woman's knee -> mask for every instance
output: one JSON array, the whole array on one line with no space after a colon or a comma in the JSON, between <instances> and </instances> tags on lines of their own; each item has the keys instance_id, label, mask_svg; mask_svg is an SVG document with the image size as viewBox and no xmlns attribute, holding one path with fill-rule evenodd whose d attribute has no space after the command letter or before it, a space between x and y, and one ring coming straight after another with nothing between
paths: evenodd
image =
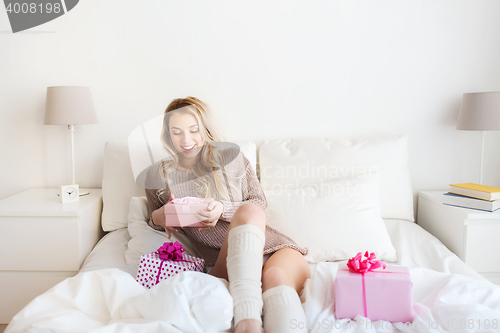
<instances>
[{"instance_id":1,"label":"woman's knee","mask_svg":"<svg viewBox=\"0 0 500 333\"><path fill-rule=\"evenodd\" d=\"M268 289L281 284L285 284L296 289L298 293L302 290L305 282L311 275L309 264L307 262L300 252L289 248L284 248L274 253L269 259L264 266L263 279L263 289L264 287L264 272L272 269L273 268L279 268L279 270L272 270L267 278L268 280Z\"/></svg>"},{"instance_id":2,"label":"woman's knee","mask_svg":"<svg viewBox=\"0 0 500 333\"><path fill-rule=\"evenodd\" d=\"M237 209L232 218L231 222L235 225L248 224L252 224L257 226L263 230L265 229L266 221L266 216L264 211L260 207L256 205L251 203L247 203L242 205Z\"/></svg>"},{"instance_id":3,"label":"woman's knee","mask_svg":"<svg viewBox=\"0 0 500 333\"><path fill-rule=\"evenodd\" d=\"M281 268L276 266L272 266L264 270L262 274L262 286L263 292L271 288L276 287L282 285L288 285L290 284L288 280L285 272Z\"/></svg>"}]
</instances>

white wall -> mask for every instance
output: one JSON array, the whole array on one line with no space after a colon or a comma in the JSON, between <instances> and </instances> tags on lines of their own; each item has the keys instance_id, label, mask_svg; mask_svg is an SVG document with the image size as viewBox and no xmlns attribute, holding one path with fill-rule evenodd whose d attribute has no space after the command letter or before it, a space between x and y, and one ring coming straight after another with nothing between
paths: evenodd
<instances>
[{"instance_id":1,"label":"white wall","mask_svg":"<svg viewBox=\"0 0 500 333\"><path fill-rule=\"evenodd\" d=\"M71 182L69 134L65 126L43 126L46 87L56 85L89 85L92 90L99 120L98 125L77 125L76 144L77 181L81 187L100 187L102 177L103 149L105 141L113 139L125 140L129 132L141 123L161 113L173 98L192 95L208 102L228 140L247 139L261 143L264 139L294 137L364 137L372 135L406 133L410 135L411 172L414 190L445 189L450 182L479 182L480 133L455 130L462 92L500 91L500 1L397 1L250 1L244 2L220 1L84 0L67 14L55 20L24 32L12 34L6 12L0 9L0 199L32 187L54 187ZM487 141L484 183L500 187L499 132L489 132Z\"/></svg>"}]
</instances>

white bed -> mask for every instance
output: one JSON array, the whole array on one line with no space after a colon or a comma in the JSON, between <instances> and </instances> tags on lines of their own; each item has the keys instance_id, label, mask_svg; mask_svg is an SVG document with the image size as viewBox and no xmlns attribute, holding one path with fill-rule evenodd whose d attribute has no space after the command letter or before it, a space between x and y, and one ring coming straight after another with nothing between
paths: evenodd
<instances>
[{"instance_id":1,"label":"white bed","mask_svg":"<svg viewBox=\"0 0 500 333\"><path fill-rule=\"evenodd\" d=\"M392 242L396 248L399 258L398 265L403 265L412 268L424 267L439 272L451 274L460 274L468 276L472 278L482 279L482 276L465 264L454 254L447 249L440 241L416 224L401 220L389 219L384 220ZM125 253L128 243L131 238L127 228L122 228L105 235L95 247L82 266L80 272L84 272L108 268L117 268L135 277L137 270L137 265L128 265L125 260ZM309 263L313 274L317 264Z\"/></svg>"},{"instance_id":2,"label":"white bed","mask_svg":"<svg viewBox=\"0 0 500 333\"><path fill-rule=\"evenodd\" d=\"M103 226L112 230L101 239L83 265L79 274L64 281L38 297L13 318L5 332L230 332L232 316L232 300L227 289L227 281L197 272L187 272L162 282L149 291L135 281L138 255L159 247L167 239L164 234L144 227L140 222L144 217L144 203L140 191L119 181L123 175L107 176L106 168L111 169L123 162L123 145L111 147L107 147L103 187L104 199ZM381 179L389 188L383 188L382 209L383 223L397 254L397 262L390 263L409 267L413 285L414 323L371 322L361 316L352 321L346 319L336 320L333 308L335 275L339 261L311 263L312 278L307 281L301 296L308 323L290 322L290 333L298 326L307 326L309 332L439 332L447 331L468 332L500 332L500 287L486 280L465 264L434 237L411 221L413 214L412 204L408 204L407 184L400 181L391 183L384 180L384 168L380 167ZM260 156L261 180L265 191L269 191L270 178L262 173L263 166L272 164L265 150ZM289 143L277 142L286 154L301 151ZM105 187L113 187L113 200L107 200ZM393 203L404 199L401 205L384 206L384 201ZM387 169L391 180L398 175L394 169ZM360 145L350 143L346 147L359 149ZM393 159L388 159L391 168L398 164ZM281 159L274 151L271 157ZM347 159L353 160L353 154L348 154ZM395 191L397 198L388 197ZM400 218L387 218L388 214Z\"/></svg>"}]
</instances>

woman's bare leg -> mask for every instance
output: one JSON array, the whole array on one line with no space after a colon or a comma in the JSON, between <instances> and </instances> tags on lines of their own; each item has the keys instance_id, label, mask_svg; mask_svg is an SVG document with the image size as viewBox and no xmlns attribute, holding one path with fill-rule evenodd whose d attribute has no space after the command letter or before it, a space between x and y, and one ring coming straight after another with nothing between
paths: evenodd
<instances>
[{"instance_id":1,"label":"woman's bare leg","mask_svg":"<svg viewBox=\"0 0 500 333\"><path fill-rule=\"evenodd\" d=\"M228 239L229 230L231 230L231 223L228 231L225 236L224 240L216 262L212 269L207 273L209 274L219 278L223 278L227 280L229 280L227 273L226 261L227 257Z\"/></svg>"},{"instance_id":2,"label":"woman's bare leg","mask_svg":"<svg viewBox=\"0 0 500 333\"><path fill-rule=\"evenodd\" d=\"M298 251L288 248L284 248L274 253L265 264L262 277L263 285L264 317L264 328L266 333L275 333L290 332L294 327L293 331L300 332L307 332L306 325L306 317L298 295L302 290L305 282L311 275L309 266L306 260ZM305 329L298 329L297 325L304 328Z\"/></svg>"},{"instance_id":3,"label":"woman's bare leg","mask_svg":"<svg viewBox=\"0 0 500 333\"><path fill-rule=\"evenodd\" d=\"M284 248L274 253L266 262L263 269L263 292L273 287L284 285L290 286L300 293L306 280L311 277L310 267L301 253L291 248Z\"/></svg>"}]
</instances>

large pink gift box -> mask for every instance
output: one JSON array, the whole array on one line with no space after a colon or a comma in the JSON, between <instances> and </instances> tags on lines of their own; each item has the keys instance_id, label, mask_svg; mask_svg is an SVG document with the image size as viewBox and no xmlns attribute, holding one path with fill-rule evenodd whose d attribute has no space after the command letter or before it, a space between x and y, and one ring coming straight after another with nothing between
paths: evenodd
<instances>
[{"instance_id":1,"label":"large pink gift box","mask_svg":"<svg viewBox=\"0 0 500 333\"><path fill-rule=\"evenodd\" d=\"M208 203L213 200L210 198L183 197L171 200L168 204L164 206L164 210L166 221L166 226L177 227L199 227L203 226L203 225L195 214L199 211L207 208Z\"/></svg>"},{"instance_id":2,"label":"large pink gift box","mask_svg":"<svg viewBox=\"0 0 500 333\"><path fill-rule=\"evenodd\" d=\"M337 319L349 318L353 319L358 315L368 318L372 321L376 321L381 320L393 322L413 322L413 314L412 285L408 268L403 266L387 266L385 270L381 267L363 274L351 272L346 264L339 264L337 275L335 281L335 311Z\"/></svg>"},{"instance_id":3,"label":"large pink gift box","mask_svg":"<svg viewBox=\"0 0 500 333\"><path fill-rule=\"evenodd\" d=\"M162 260L157 252L153 252L142 256L137 274L136 281L143 285L145 287L149 289L161 281L184 271L196 271L203 272L205 262L203 259L183 254L182 261Z\"/></svg>"}]
</instances>

